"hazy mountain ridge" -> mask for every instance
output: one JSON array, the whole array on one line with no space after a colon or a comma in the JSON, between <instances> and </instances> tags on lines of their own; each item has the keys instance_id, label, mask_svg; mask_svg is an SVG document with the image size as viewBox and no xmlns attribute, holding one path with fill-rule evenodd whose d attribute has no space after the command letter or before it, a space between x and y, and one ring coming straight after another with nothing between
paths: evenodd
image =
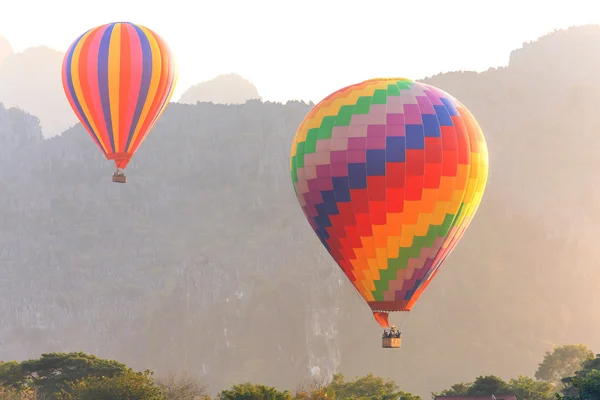
<instances>
[{"instance_id":1,"label":"hazy mountain ridge","mask_svg":"<svg viewBox=\"0 0 600 400\"><path fill-rule=\"evenodd\" d=\"M181 103L195 104L197 102L212 102L216 104L240 104L253 99L262 100L255 85L238 74L231 73L220 75L212 79L195 85L187 89L177 102Z\"/></svg>"},{"instance_id":2,"label":"hazy mountain ridge","mask_svg":"<svg viewBox=\"0 0 600 400\"><path fill-rule=\"evenodd\" d=\"M298 207L289 178L289 147L296 128L309 109L309 104L289 101L286 105L256 101L230 106L202 103L195 105L171 104L127 169L127 185L110 183L114 165L103 157L79 123L59 137L43 140L37 119L19 110L0 107L0 178L6 190L0 192L0 258L3 268L0 292L0 359L24 359L49 350L87 351L160 372L188 369L195 374L204 374L213 391L236 382L248 380L292 388L312 367L354 375L370 372L395 379L405 390L425 395L487 371L508 378L523 372L531 375L544 351L554 342L583 342L600 349L595 333L600 326L595 318L600 275L592 266L599 261L594 239L597 170L600 166L595 135L598 121L593 105L600 100L599 91L578 89L587 84L585 76L560 76L560 85L549 84L563 67L558 61L533 80L526 71L507 68L480 73L449 73L425 80L450 92L472 110L487 135L491 165L487 193L472 227L405 323L403 348L395 353L380 348L378 325L316 238ZM551 48L531 45L522 51L542 52L530 59L543 59ZM565 93L574 93L580 104L565 111ZM556 160L555 149L560 149L560 164ZM463 368L454 368L459 358Z\"/></svg>"},{"instance_id":3,"label":"hazy mountain ridge","mask_svg":"<svg viewBox=\"0 0 600 400\"><path fill-rule=\"evenodd\" d=\"M61 78L62 64L64 53L45 46L39 46L25 49L24 51L15 53L6 38L0 37L0 102L9 107L16 106L38 117L41 121L42 130L45 137L50 137L60 134L70 127L79 122L71 108L63 91ZM238 104L248 100L261 98L256 87L246 79L237 74L231 73L218 76L212 79L197 84L187 89L180 98L178 102L185 103L208 102Z\"/></svg>"},{"instance_id":4,"label":"hazy mountain ridge","mask_svg":"<svg viewBox=\"0 0 600 400\"><path fill-rule=\"evenodd\" d=\"M69 104L63 92L61 76L63 53L45 46L39 46L26 49L21 52L8 54L0 64L0 101L9 107L17 106L37 116L42 121L43 133L47 136L53 136L59 134L78 121Z\"/></svg>"}]
</instances>

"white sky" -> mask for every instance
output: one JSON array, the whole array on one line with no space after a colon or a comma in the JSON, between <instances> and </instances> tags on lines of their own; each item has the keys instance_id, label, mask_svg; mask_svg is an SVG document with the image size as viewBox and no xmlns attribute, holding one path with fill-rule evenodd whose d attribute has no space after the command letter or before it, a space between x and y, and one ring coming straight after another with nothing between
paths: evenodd
<instances>
[{"instance_id":1,"label":"white sky","mask_svg":"<svg viewBox=\"0 0 600 400\"><path fill-rule=\"evenodd\" d=\"M5 36L17 51L43 44L64 52L76 37L91 27L114 21L128 21L144 25L154 30L165 39L175 54L179 68L179 79L173 101L190 86L223 73L236 72L254 83L265 100L280 101L299 99L316 101L343 86L378 76L402 76L414 79L451 70L484 70L491 66L507 65L510 51L557 28L600 22L600 2L590 0L411 0L169 0L0 0L0 36Z\"/></svg>"}]
</instances>

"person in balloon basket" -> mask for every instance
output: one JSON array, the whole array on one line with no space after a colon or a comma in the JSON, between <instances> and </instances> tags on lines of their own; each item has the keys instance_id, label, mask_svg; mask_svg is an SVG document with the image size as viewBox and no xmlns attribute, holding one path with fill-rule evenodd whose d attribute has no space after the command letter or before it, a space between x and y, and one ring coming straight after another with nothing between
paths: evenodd
<instances>
[{"instance_id":1,"label":"person in balloon basket","mask_svg":"<svg viewBox=\"0 0 600 400\"><path fill-rule=\"evenodd\" d=\"M398 330L397 329L395 325L392 325L390 330L388 331L384 331L384 337L389 338L400 338L400 331Z\"/></svg>"}]
</instances>

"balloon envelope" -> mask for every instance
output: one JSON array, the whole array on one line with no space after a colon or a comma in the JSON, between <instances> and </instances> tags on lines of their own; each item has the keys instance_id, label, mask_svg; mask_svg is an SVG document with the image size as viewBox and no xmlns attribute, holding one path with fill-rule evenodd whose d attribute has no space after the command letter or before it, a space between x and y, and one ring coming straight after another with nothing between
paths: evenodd
<instances>
[{"instance_id":1,"label":"balloon envelope","mask_svg":"<svg viewBox=\"0 0 600 400\"><path fill-rule=\"evenodd\" d=\"M126 22L107 24L91 29L79 37L71 46L64 57L62 72L63 89L70 104L79 119L107 159L114 160L118 168L124 169L131 158L165 109L173 93L176 81L176 66L173 58L163 39L146 27Z\"/></svg>"},{"instance_id":2,"label":"balloon envelope","mask_svg":"<svg viewBox=\"0 0 600 400\"><path fill-rule=\"evenodd\" d=\"M410 311L457 243L470 223L482 199L488 174L488 153L484 136L477 122L465 106L445 92L432 86L402 78L370 80L344 88L325 98L310 111L300 125L291 148L291 175L297 198L308 221L322 243L373 311L375 319L384 327L388 327L388 313L394 311Z\"/></svg>"}]
</instances>

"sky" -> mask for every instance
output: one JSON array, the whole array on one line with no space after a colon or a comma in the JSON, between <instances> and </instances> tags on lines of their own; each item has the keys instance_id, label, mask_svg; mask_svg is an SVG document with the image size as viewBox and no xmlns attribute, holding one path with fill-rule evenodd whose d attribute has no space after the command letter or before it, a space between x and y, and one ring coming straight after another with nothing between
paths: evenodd
<instances>
[{"instance_id":1,"label":"sky","mask_svg":"<svg viewBox=\"0 0 600 400\"><path fill-rule=\"evenodd\" d=\"M505 0L498 2L475 0L253 0L144 0L108 0L84 2L80 0L0 0L0 36L6 37L17 52L41 44L64 52L78 36L92 27L115 21L128 21L147 26L164 38L176 56L179 78L173 100L177 99L190 86L226 73L238 73L256 85L263 99L272 101L311 100L316 102L339 88L371 78L392 76L418 79L438 73L456 70L484 71L488 68L507 65L511 51L556 29L577 25L600 23L600 3L588 0Z\"/></svg>"}]
</instances>

